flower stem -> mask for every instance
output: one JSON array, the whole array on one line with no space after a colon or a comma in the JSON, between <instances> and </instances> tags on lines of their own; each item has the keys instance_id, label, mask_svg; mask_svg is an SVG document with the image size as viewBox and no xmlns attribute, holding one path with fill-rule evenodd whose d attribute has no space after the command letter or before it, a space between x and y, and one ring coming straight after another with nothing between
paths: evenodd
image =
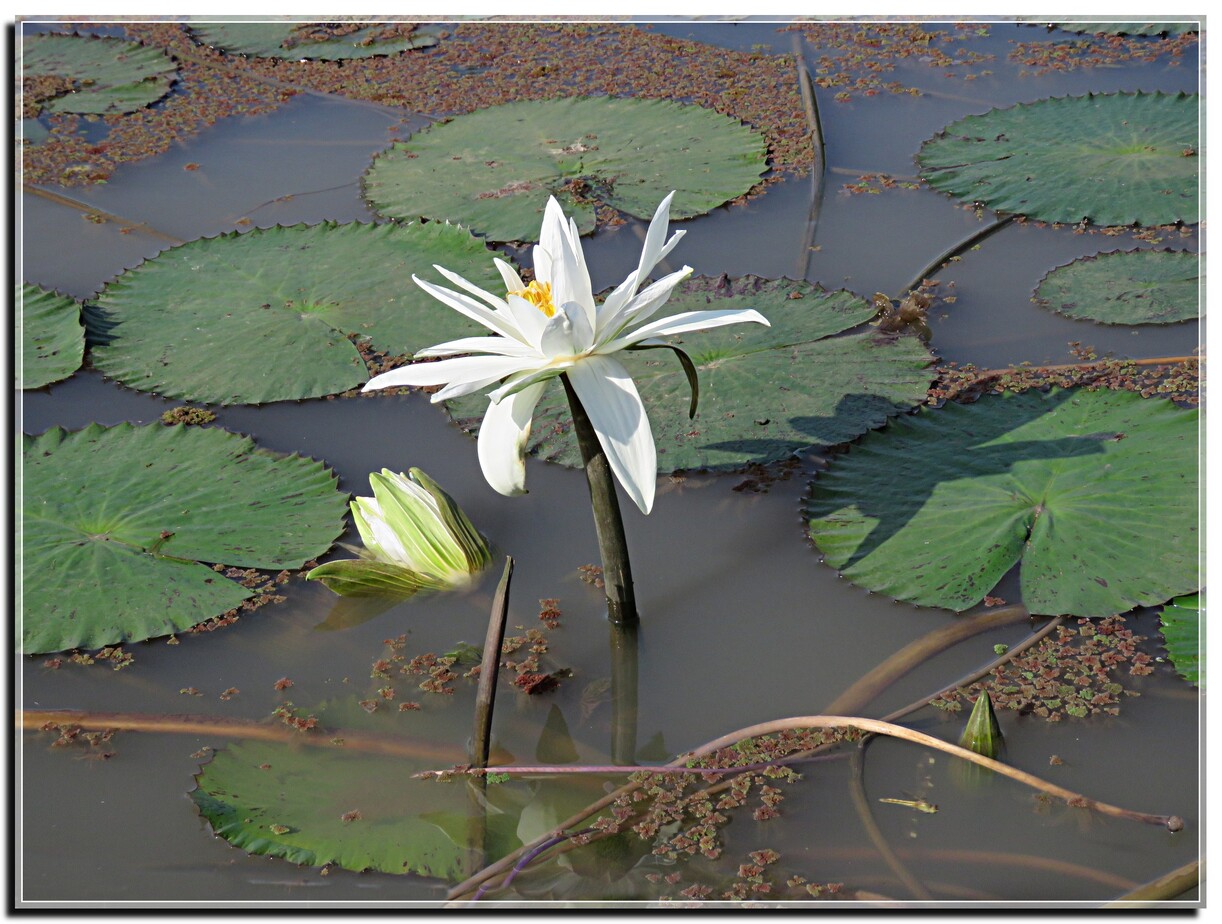
<instances>
[{"instance_id":1,"label":"flower stem","mask_svg":"<svg viewBox=\"0 0 1222 924\"><path fill-rule=\"evenodd\" d=\"M567 396L588 482L602 563L609 618L612 623L624 625L639 622L625 534L613 477L610 466L593 426L567 376L563 373L560 377Z\"/></svg>"}]
</instances>

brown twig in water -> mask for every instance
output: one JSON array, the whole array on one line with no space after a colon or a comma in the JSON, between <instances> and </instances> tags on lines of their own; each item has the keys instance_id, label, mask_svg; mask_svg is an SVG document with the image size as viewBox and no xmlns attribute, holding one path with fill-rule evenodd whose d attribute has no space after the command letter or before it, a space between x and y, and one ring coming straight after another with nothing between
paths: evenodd
<instances>
[{"instance_id":1,"label":"brown twig in water","mask_svg":"<svg viewBox=\"0 0 1222 924\"><path fill-rule=\"evenodd\" d=\"M513 558L507 555L502 576L495 592L482 656L479 681L476 698L473 741L471 754L473 767L487 767L490 746L493 709L508 608L509 589L514 565Z\"/></svg>"},{"instance_id":2,"label":"brown twig in water","mask_svg":"<svg viewBox=\"0 0 1222 924\"><path fill-rule=\"evenodd\" d=\"M1199 885L1204 878L1201 867L1203 862L1196 859L1175 870L1130 891L1111 902L1105 904L1102 908L1135 907L1145 907L1153 903L1170 900Z\"/></svg>"},{"instance_id":3,"label":"brown twig in water","mask_svg":"<svg viewBox=\"0 0 1222 924\"><path fill-rule=\"evenodd\" d=\"M873 816L865 791L863 775L864 764L862 748L858 747L853 753L852 762L852 770L849 776L850 790L854 807L865 830L867 835L889 868L913 895L918 900L932 900L933 897L923 883L912 874L899 858L884 836Z\"/></svg>"}]
</instances>

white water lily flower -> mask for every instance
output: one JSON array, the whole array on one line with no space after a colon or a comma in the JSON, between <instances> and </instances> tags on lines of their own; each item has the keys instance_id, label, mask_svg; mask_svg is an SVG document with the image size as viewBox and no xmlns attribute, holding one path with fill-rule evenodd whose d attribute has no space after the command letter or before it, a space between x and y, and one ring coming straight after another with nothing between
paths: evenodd
<instances>
[{"instance_id":1,"label":"white water lily flower","mask_svg":"<svg viewBox=\"0 0 1222 924\"><path fill-rule=\"evenodd\" d=\"M365 548L360 559L328 562L310 571L306 578L319 580L343 595L380 595L409 596L420 590L440 590L463 586L492 560L488 545L453 499L420 469L412 468L408 476L385 469L370 476L374 497L354 497L350 507Z\"/></svg>"},{"instance_id":2,"label":"white water lily flower","mask_svg":"<svg viewBox=\"0 0 1222 924\"><path fill-rule=\"evenodd\" d=\"M642 288L643 282L686 232L678 231L666 241L672 192L658 207L648 229L638 266L599 306L595 302L576 224L566 218L554 197L547 202L539 243L533 250L535 278L528 286L507 262L494 259L507 287L507 297L499 298L440 266L434 267L465 294L412 277L421 288L451 308L489 328L494 335L461 338L419 351L416 358L451 357L435 363L416 363L373 377L363 390L403 386L445 386L431 398L436 403L496 385L478 435L478 454L484 475L492 487L504 495L524 494L525 469L523 456L533 415L547 380L566 373L593 426L616 478L643 513L651 511L656 485L656 451L646 412L632 379L614 354L629 347L662 345L662 337L743 322L769 323L755 310L712 310L687 312L648 322L692 268L687 266Z\"/></svg>"}]
</instances>

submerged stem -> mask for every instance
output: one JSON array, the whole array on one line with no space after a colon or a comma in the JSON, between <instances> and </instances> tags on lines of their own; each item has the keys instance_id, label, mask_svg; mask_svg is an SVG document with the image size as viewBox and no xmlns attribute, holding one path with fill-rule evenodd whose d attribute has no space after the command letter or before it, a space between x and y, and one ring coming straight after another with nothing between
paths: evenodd
<instances>
[{"instance_id":1,"label":"submerged stem","mask_svg":"<svg viewBox=\"0 0 1222 924\"><path fill-rule=\"evenodd\" d=\"M560 375L567 396L588 482L602 564L609 618L613 624L636 623L638 618L625 533L612 471L593 426L567 375Z\"/></svg>"}]
</instances>

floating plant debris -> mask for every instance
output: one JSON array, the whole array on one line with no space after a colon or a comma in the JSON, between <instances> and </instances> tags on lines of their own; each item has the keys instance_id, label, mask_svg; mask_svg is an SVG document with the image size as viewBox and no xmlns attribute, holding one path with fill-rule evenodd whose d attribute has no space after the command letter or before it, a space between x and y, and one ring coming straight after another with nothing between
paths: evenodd
<instances>
[{"instance_id":1,"label":"floating plant debris","mask_svg":"<svg viewBox=\"0 0 1222 924\"><path fill-rule=\"evenodd\" d=\"M131 112L159 100L168 93L177 73L177 66L171 57L159 49L110 37L52 34L34 34L21 37L22 76L28 101L48 112L100 115ZM37 114L26 109L26 116Z\"/></svg>"}]
</instances>

